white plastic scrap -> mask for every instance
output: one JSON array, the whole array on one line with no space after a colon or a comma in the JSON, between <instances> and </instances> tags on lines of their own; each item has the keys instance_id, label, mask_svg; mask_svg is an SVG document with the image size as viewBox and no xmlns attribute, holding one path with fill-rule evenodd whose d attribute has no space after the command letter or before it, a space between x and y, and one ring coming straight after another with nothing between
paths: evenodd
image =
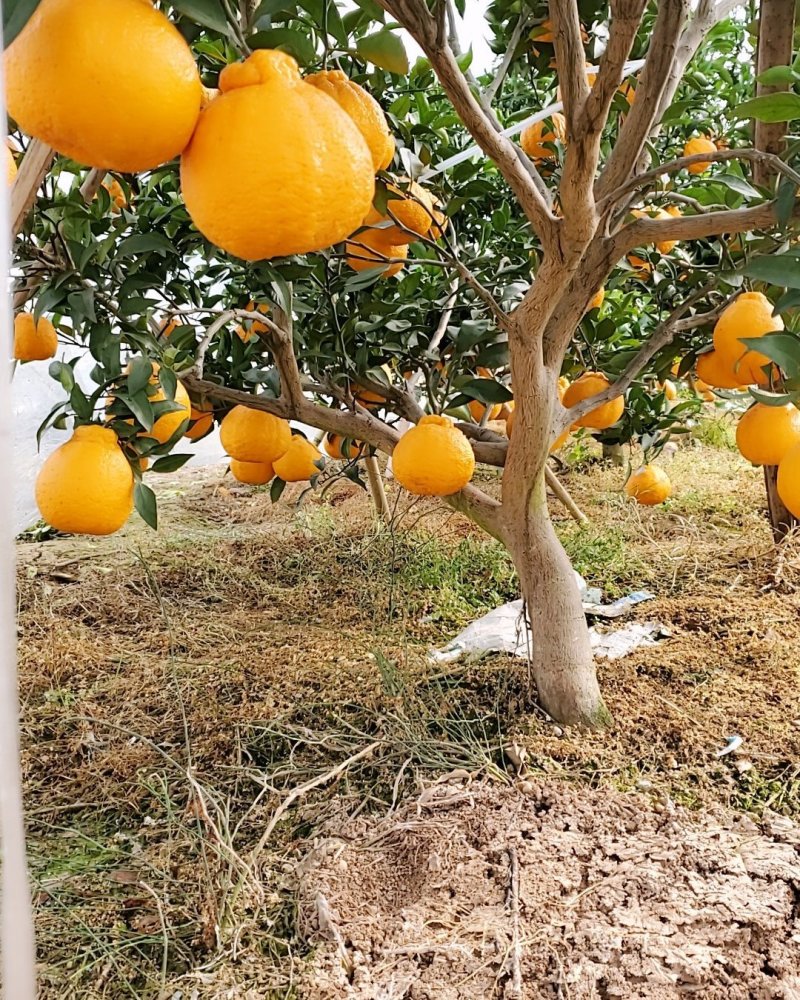
<instances>
[{"instance_id":1,"label":"white plastic scrap","mask_svg":"<svg viewBox=\"0 0 800 1000\"><path fill-rule=\"evenodd\" d=\"M527 659L533 641L524 614L522 599L504 604L473 622L443 648L431 651L428 656L430 662L440 664L455 662L466 656L473 657L492 652L500 652ZM590 628L590 638L595 655L613 660L623 657L639 647L656 645L664 629L656 622L633 622L610 632L599 632L594 628ZM576 583L582 598L585 613L596 617L615 618L626 613L637 603L652 599L654 595L644 591L635 592L608 605L601 605L599 591L589 589L581 576L575 572Z\"/></svg>"}]
</instances>

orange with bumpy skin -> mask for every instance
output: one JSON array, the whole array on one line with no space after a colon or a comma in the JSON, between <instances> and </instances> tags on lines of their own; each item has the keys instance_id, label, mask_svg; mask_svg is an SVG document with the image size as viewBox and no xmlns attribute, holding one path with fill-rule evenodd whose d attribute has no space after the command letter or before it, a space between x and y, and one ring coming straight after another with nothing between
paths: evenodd
<instances>
[{"instance_id":1,"label":"orange with bumpy skin","mask_svg":"<svg viewBox=\"0 0 800 1000\"><path fill-rule=\"evenodd\" d=\"M223 447L230 456L240 461L261 463L274 462L287 450L291 442L291 428L286 420L265 412L240 405L237 405L229 411L222 421L220 427L220 439Z\"/></svg>"},{"instance_id":2,"label":"orange with bumpy skin","mask_svg":"<svg viewBox=\"0 0 800 1000\"><path fill-rule=\"evenodd\" d=\"M557 140L566 145L567 137L566 120L562 114L556 112L551 115L552 129L547 128L546 121L535 122L526 126L522 131L520 137L520 146L528 156L537 161L555 158L553 150L546 144L554 144Z\"/></svg>"},{"instance_id":3,"label":"orange with bumpy skin","mask_svg":"<svg viewBox=\"0 0 800 1000\"><path fill-rule=\"evenodd\" d=\"M365 229L345 243L346 261L349 267L357 272L361 272L371 269L383 268L380 278L386 279L400 272L408 255L408 248L407 244L393 245L387 236L388 230L378 229ZM395 261L390 264L384 258Z\"/></svg>"},{"instance_id":4,"label":"orange with bumpy skin","mask_svg":"<svg viewBox=\"0 0 800 1000\"><path fill-rule=\"evenodd\" d=\"M632 473L625 486L625 494L641 505L652 506L657 505L665 501L672 494L672 483L664 470L656 466L649 464L641 467Z\"/></svg>"},{"instance_id":5,"label":"orange with bumpy skin","mask_svg":"<svg viewBox=\"0 0 800 1000\"><path fill-rule=\"evenodd\" d=\"M272 462L242 462L231 458L230 467L231 474L239 482L251 485L265 485L273 479L275 474Z\"/></svg>"},{"instance_id":6,"label":"orange with bumpy skin","mask_svg":"<svg viewBox=\"0 0 800 1000\"><path fill-rule=\"evenodd\" d=\"M736 375L732 367L725 364L717 350L711 350L699 356L696 363L696 371L699 381L708 386L724 389L734 389L742 387L742 382Z\"/></svg>"},{"instance_id":7,"label":"orange with bumpy skin","mask_svg":"<svg viewBox=\"0 0 800 1000\"><path fill-rule=\"evenodd\" d=\"M721 363L731 369L742 385L759 384L768 384L769 379L763 369L771 364L770 359L762 353L748 349L741 342L741 338L759 338L768 333L784 330L784 323L780 316L772 315L772 304L762 292L745 292L737 297L721 314L714 328L713 341Z\"/></svg>"},{"instance_id":8,"label":"orange with bumpy skin","mask_svg":"<svg viewBox=\"0 0 800 1000\"><path fill-rule=\"evenodd\" d=\"M395 220L399 225L384 226L380 231L384 240L396 244L413 243L417 237L428 236L439 223L432 196L419 184L412 182L406 192L395 185L388 185L387 215L381 214L372 206L362 224L370 226L375 226Z\"/></svg>"},{"instance_id":9,"label":"orange with bumpy skin","mask_svg":"<svg viewBox=\"0 0 800 1000\"><path fill-rule=\"evenodd\" d=\"M780 498L789 511L796 517L800 519L800 445L796 445L786 452L778 467L777 482L777 491Z\"/></svg>"},{"instance_id":10,"label":"orange with bumpy skin","mask_svg":"<svg viewBox=\"0 0 800 1000\"><path fill-rule=\"evenodd\" d=\"M754 465L779 465L786 453L793 447L800 444L800 411L792 403L776 407L756 403L744 413L738 424L736 434L736 443L742 456Z\"/></svg>"},{"instance_id":11,"label":"orange with bumpy skin","mask_svg":"<svg viewBox=\"0 0 800 1000\"><path fill-rule=\"evenodd\" d=\"M568 408L607 389L611 383L602 373L589 371L585 373L569 385L564 393L562 401L564 407ZM620 419L624 411L624 399L622 395L615 399L599 406L575 422L575 426L602 430L612 426Z\"/></svg>"},{"instance_id":12,"label":"orange with bumpy skin","mask_svg":"<svg viewBox=\"0 0 800 1000\"><path fill-rule=\"evenodd\" d=\"M685 145L683 152L683 156L691 156L703 153L713 153L717 151L717 147L713 141L705 136L690 139ZM712 161L699 161L688 166L688 172L695 175L702 174L712 166Z\"/></svg>"},{"instance_id":13,"label":"orange with bumpy skin","mask_svg":"<svg viewBox=\"0 0 800 1000\"><path fill-rule=\"evenodd\" d=\"M15 317L14 324L14 358L19 361L28 361L45 360L53 357L57 351L58 343L57 334L51 321L42 316L36 323L32 313L22 312Z\"/></svg>"},{"instance_id":14,"label":"orange with bumpy skin","mask_svg":"<svg viewBox=\"0 0 800 1000\"><path fill-rule=\"evenodd\" d=\"M370 150L375 171L385 170L392 161L395 150L395 141L391 134L384 114L378 102L362 87L349 79L343 71L339 70L318 72L304 77L305 82L316 87L333 98L355 123L365 140Z\"/></svg>"},{"instance_id":15,"label":"orange with bumpy skin","mask_svg":"<svg viewBox=\"0 0 800 1000\"><path fill-rule=\"evenodd\" d=\"M326 433L324 440L324 448L329 457L336 460L343 461L351 461L361 457L364 452L365 446L363 443L352 440L348 440L347 445L347 454L345 454L345 440L341 435Z\"/></svg>"},{"instance_id":16,"label":"orange with bumpy skin","mask_svg":"<svg viewBox=\"0 0 800 1000\"><path fill-rule=\"evenodd\" d=\"M275 474L286 482L297 482L309 480L320 473L320 469L316 464L322 457L321 452L310 442L300 435L294 435L286 452L273 463Z\"/></svg>"},{"instance_id":17,"label":"orange with bumpy skin","mask_svg":"<svg viewBox=\"0 0 800 1000\"><path fill-rule=\"evenodd\" d=\"M468 439L448 418L437 415L426 415L400 438L392 454L392 470L397 481L412 494L426 496L447 496L456 493L469 483L475 468L475 458Z\"/></svg>"},{"instance_id":18,"label":"orange with bumpy skin","mask_svg":"<svg viewBox=\"0 0 800 1000\"><path fill-rule=\"evenodd\" d=\"M190 414L190 424L183 436L192 441L197 441L204 437L210 432L213 427L214 420L213 409L207 409L201 406L196 407L192 404Z\"/></svg>"},{"instance_id":19,"label":"orange with bumpy skin","mask_svg":"<svg viewBox=\"0 0 800 1000\"><path fill-rule=\"evenodd\" d=\"M21 32L6 51L5 62L8 112L22 130L82 164L126 173L154 169L180 153L189 142L200 114L202 88L192 53L182 35L163 13L141 0L42 0Z\"/></svg>"},{"instance_id":20,"label":"orange with bumpy skin","mask_svg":"<svg viewBox=\"0 0 800 1000\"><path fill-rule=\"evenodd\" d=\"M212 243L245 260L260 260L321 250L341 241L361 225L370 207L374 192L374 169L368 145L353 120L331 97L301 79L296 61L284 52L259 49L243 62L227 65L220 75L220 95L207 106L181 159L181 185L184 202L195 225Z\"/></svg>"},{"instance_id":21,"label":"orange with bumpy skin","mask_svg":"<svg viewBox=\"0 0 800 1000\"><path fill-rule=\"evenodd\" d=\"M59 531L77 534L106 535L115 532L125 523L133 509L133 471L118 444L117 436L111 429L92 424L76 427L71 438L52 453L44 463L37 477L35 490L37 506L44 520Z\"/></svg>"}]
</instances>

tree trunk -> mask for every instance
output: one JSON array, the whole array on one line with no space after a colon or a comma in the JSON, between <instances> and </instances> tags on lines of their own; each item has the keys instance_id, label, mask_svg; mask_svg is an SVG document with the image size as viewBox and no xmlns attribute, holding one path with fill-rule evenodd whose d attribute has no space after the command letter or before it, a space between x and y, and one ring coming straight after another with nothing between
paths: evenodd
<instances>
[{"instance_id":1,"label":"tree trunk","mask_svg":"<svg viewBox=\"0 0 800 1000\"><path fill-rule=\"evenodd\" d=\"M560 723L599 728L610 723L611 719L600 694L586 620L573 569L550 520L545 497L544 482L541 477L522 523L506 522L506 543L512 555L519 576L532 636L531 669L538 693L538 701L548 714Z\"/></svg>"},{"instance_id":2,"label":"tree trunk","mask_svg":"<svg viewBox=\"0 0 800 1000\"><path fill-rule=\"evenodd\" d=\"M764 475L768 508L768 514L772 530L774 541L779 544L786 537L788 533L796 528L799 522L784 504L777 492L777 466L764 466Z\"/></svg>"}]
</instances>

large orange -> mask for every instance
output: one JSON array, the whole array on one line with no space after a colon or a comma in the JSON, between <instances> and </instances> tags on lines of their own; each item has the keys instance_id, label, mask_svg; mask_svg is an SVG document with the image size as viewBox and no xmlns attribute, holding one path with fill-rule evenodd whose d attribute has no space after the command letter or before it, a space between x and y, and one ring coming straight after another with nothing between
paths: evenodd
<instances>
[{"instance_id":1,"label":"large orange","mask_svg":"<svg viewBox=\"0 0 800 1000\"><path fill-rule=\"evenodd\" d=\"M703 153L715 153L717 148L714 142L706 136L702 136L688 140L684 147L683 155L687 157ZM711 166L713 161L700 161L688 166L689 173L697 175L703 173Z\"/></svg>"},{"instance_id":2,"label":"large orange","mask_svg":"<svg viewBox=\"0 0 800 1000\"><path fill-rule=\"evenodd\" d=\"M716 350L711 350L699 356L696 363L696 372L699 380L705 384L716 388L729 389L742 388L742 383L734 371L732 366L727 365Z\"/></svg>"},{"instance_id":3,"label":"large orange","mask_svg":"<svg viewBox=\"0 0 800 1000\"><path fill-rule=\"evenodd\" d=\"M564 393L562 400L564 407L568 408L607 389L610 383L606 376L599 372L589 372L585 373L569 385ZM620 419L624 411L624 399L622 395L615 399L599 406L575 422L575 426L584 427L600 430L610 427Z\"/></svg>"},{"instance_id":4,"label":"large orange","mask_svg":"<svg viewBox=\"0 0 800 1000\"><path fill-rule=\"evenodd\" d=\"M737 426L736 437L737 447L744 458L756 465L779 465L786 453L794 446L800 444L800 411L792 403L776 407L755 402L741 418Z\"/></svg>"},{"instance_id":5,"label":"large orange","mask_svg":"<svg viewBox=\"0 0 800 1000\"><path fill-rule=\"evenodd\" d=\"M340 435L330 433L326 433L324 440L324 448L326 452L331 458L341 461L351 461L360 458L364 452L365 446L363 443L352 440L346 440Z\"/></svg>"},{"instance_id":6,"label":"large orange","mask_svg":"<svg viewBox=\"0 0 800 1000\"><path fill-rule=\"evenodd\" d=\"M795 517L800 518L800 445L795 445L784 456L778 467L777 484L777 491L780 498L788 509Z\"/></svg>"},{"instance_id":7,"label":"large orange","mask_svg":"<svg viewBox=\"0 0 800 1000\"><path fill-rule=\"evenodd\" d=\"M548 144L555 144L557 140L566 145L567 135L566 120L562 114L556 112L551 115L552 129L548 127L545 121L534 122L523 128L520 137L520 144L523 150L528 156L537 161L553 159L555 154Z\"/></svg>"},{"instance_id":8,"label":"large orange","mask_svg":"<svg viewBox=\"0 0 800 1000\"><path fill-rule=\"evenodd\" d=\"M118 443L117 436L111 429L92 424L76 427L71 438L48 457L37 476L35 491L37 505L44 520L53 527L63 532L99 535L107 535L121 528L133 510L133 472Z\"/></svg>"},{"instance_id":9,"label":"large orange","mask_svg":"<svg viewBox=\"0 0 800 1000\"><path fill-rule=\"evenodd\" d=\"M447 496L456 493L469 483L475 468L474 454L467 438L448 418L437 415L426 415L400 438L392 454L392 468L394 476L403 487L413 494L427 496Z\"/></svg>"},{"instance_id":10,"label":"large orange","mask_svg":"<svg viewBox=\"0 0 800 1000\"><path fill-rule=\"evenodd\" d=\"M220 75L220 93L203 112L181 162L181 183L184 202L196 226L212 243L241 258L255 260L305 253L329 247L343 240L362 224L374 195L374 172L371 153L358 127L338 103L318 88L302 81L296 61L283 51L257 50L243 62L228 65Z\"/></svg>"},{"instance_id":11,"label":"large orange","mask_svg":"<svg viewBox=\"0 0 800 1000\"><path fill-rule=\"evenodd\" d=\"M768 378L763 369L771 364L770 359L762 353L748 349L741 342L741 338L759 338L768 333L784 330L784 323L780 316L772 314L772 304L762 292L745 292L737 297L722 313L714 327L713 342L721 363L732 370L742 385L767 384Z\"/></svg>"},{"instance_id":12,"label":"large orange","mask_svg":"<svg viewBox=\"0 0 800 1000\"><path fill-rule=\"evenodd\" d=\"M291 431L289 423L283 419L263 411L237 404L223 419L220 426L220 440L225 451L233 458L243 462L267 463L273 462L286 452L291 442Z\"/></svg>"},{"instance_id":13,"label":"large orange","mask_svg":"<svg viewBox=\"0 0 800 1000\"><path fill-rule=\"evenodd\" d=\"M15 359L21 361L45 360L54 357L58 347L58 341L56 331L51 321L44 317L40 317L37 323L32 313L22 312L15 317L14 324L14 343L13 354Z\"/></svg>"},{"instance_id":14,"label":"large orange","mask_svg":"<svg viewBox=\"0 0 800 1000\"><path fill-rule=\"evenodd\" d=\"M382 109L375 99L363 88L349 79L342 70L332 70L319 72L305 77L305 82L317 87L334 99L353 120L359 129L369 148L372 156L375 171L386 169L392 161L395 149L395 144Z\"/></svg>"},{"instance_id":15,"label":"large orange","mask_svg":"<svg viewBox=\"0 0 800 1000\"><path fill-rule=\"evenodd\" d=\"M634 499L641 505L653 506L661 503L672 494L672 483L664 470L651 464L642 466L632 473L625 485L625 492L628 497Z\"/></svg>"},{"instance_id":16,"label":"large orange","mask_svg":"<svg viewBox=\"0 0 800 1000\"><path fill-rule=\"evenodd\" d=\"M191 405L189 426L185 432L184 437L192 441L198 441L207 435L213 428L214 419L213 408L209 407L197 406Z\"/></svg>"},{"instance_id":17,"label":"large orange","mask_svg":"<svg viewBox=\"0 0 800 1000\"><path fill-rule=\"evenodd\" d=\"M142 431L139 436L153 438L161 444L167 443L182 425L186 423L191 417L191 402L187 391L181 382L177 381L173 403L179 404L180 408L165 413L156 419L151 429ZM160 383L158 373L161 367L153 361L150 383L147 393L149 402L153 404L165 401L167 397ZM130 363L126 368L126 375L130 370ZM113 402L113 397L110 397L109 404Z\"/></svg>"},{"instance_id":18,"label":"large orange","mask_svg":"<svg viewBox=\"0 0 800 1000\"><path fill-rule=\"evenodd\" d=\"M165 15L144 0L42 0L5 55L8 113L24 131L83 164L112 171L137 172L154 168L179 154L188 143L197 122L203 93L195 62L186 41Z\"/></svg>"},{"instance_id":19,"label":"large orange","mask_svg":"<svg viewBox=\"0 0 800 1000\"><path fill-rule=\"evenodd\" d=\"M408 248L407 244L393 245L387 235L390 230L378 229L364 229L345 243L346 261L349 267L358 272L374 269L383 268L380 277L386 279L400 272L408 255ZM387 263L388 259L395 262Z\"/></svg>"},{"instance_id":20,"label":"large orange","mask_svg":"<svg viewBox=\"0 0 800 1000\"><path fill-rule=\"evenodd\" d=\"M321 470L316 464L322 457L321 452L310 442L300 435L294 435L285 453L273 463L275 475L287 482L297 482L309 480L313 477L319 475Z\"/></svg>"},{"instance_id":21,"label":"large orange","mask_svg":"<svg viewBox=\"0 0 800 1000\"><path fill-rule=\"evenodd\" d=\"M275 474L272 462L243 462L231 458L230 467L231 474L239 482L251 485L265 485L273 479Z\"/></svg>"}]
</instances>

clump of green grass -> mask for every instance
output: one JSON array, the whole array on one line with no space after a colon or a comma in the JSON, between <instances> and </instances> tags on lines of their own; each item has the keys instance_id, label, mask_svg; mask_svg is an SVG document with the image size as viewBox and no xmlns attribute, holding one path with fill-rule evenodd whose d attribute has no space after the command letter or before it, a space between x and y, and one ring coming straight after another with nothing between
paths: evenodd
<instances>
[{"instance_id":1,"label":"clump of green grass","mask_svg":"<svg viewBox=\"0 0 800 1000\"><path fill-rule=\"evenodd\" d=\"M613 598L626 593L632 585L639 585L651 576L651 571L641 557L633 548L623 529L615 526L607 527L570 525L561 529L561 540L574 567L591 585L601 587L606 595Z\"/></svg>"},{"instance_id":2,"label":"clump of green grass","mask_svg":"<svg viewBox=\"0 0 800 1000\"><path fill-rule=\"evenodd\" d=\"M692 438L700 443L712 448L735 451L736 447L735 435L736 429L735 421L730 413L723 413L718 415L701 417L692 431Z\"/></svg>"}]
</instances>

